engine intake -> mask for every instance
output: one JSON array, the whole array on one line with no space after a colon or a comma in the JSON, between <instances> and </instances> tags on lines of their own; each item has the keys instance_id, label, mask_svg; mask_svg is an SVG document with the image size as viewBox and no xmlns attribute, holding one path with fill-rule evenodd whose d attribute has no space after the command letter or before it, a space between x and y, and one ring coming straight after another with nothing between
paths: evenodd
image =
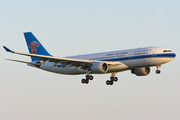
<instances>
[{"instance_id":1,"label":"engine intake","mask_svg":"<svg viewBox=\"0 0 180 120\"><path fill-rule=\"evenodd\" d=\"M94 73L106 73L108 70L108 65L105 63L98 62L93 64L92 65L90 68L93 74Z\"/></svg>"},{"instance_id":2,"label":"engine intake","mask_svg":"<svg viewBox=\"0 0 180 120\"><path fill-rule=\"evenodd\" d=\"M149 74L150 74L151 69L149 68L151 67L144 67L142 68L136 68L132 70L131 69L131 73L136 75L139 76L145 76Z\"/></svg>"}]
</instances>

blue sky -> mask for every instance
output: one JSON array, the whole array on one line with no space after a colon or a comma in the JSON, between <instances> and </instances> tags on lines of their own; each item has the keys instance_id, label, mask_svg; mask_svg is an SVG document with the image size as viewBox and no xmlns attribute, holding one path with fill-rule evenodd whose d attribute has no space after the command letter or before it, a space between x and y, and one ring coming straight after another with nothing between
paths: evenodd
<instances>
[{"instance_id":1,"label":"blue sky","mask_svg":"<svg viewBox=\"0 0 180 120\"><path fill-rule=\"evenodd\" d=\"M9 1L1 0L0 5L0 13L1 17L0 22L0 42L1 46L6 46L14 50L22 52L28 52L23 34L23 32L31 31L51 54L62 57L67 56L99 52L151 46L160 46L169 48L177 54L177 57L172 61L166 64L162 65L161 69L162 73L158 75L155 74L156 67L152 67L151 74L145 77L138 77L130 73L130 71L122 72L117 74L119 81L112 86L106 86L105 83L109 78L111 74L103 75L94 75L94 80L87 85L82 85L81 80L85 75L71 76L51 73L30 67L25 64L17 63L4 60L6 58L11 58L21 60L30 61L31 58L12 54L5 52L2 47L0 61L2 63L1 67L0 92L0 119L5 120L37 120L41 119L48 120L52 119L77 120L98 120L100 119L107 120L111 119L116 120L122 119L129 120L144 120L161 119L165 120L174 119L180 119L179 113L180 109L180 82L179 80L180 76L178 72L180 63L179 54L180 24L179 7L180 1L176 0L169 1L167 0L153 0L149 1L137 0L136 1L130 0L126 1L112 0L93 0L89 1L77 0L76 1L68 0L64 1L60 0L54 0L48 1L36 0L27 1L23 0Z\"/></svg>"}]
</instances>

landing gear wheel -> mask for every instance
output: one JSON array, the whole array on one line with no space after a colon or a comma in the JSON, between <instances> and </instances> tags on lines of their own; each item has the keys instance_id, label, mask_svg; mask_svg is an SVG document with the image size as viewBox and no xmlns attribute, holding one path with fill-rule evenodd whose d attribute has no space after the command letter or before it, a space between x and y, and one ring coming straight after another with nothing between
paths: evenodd
<instances>
[{"instance_id":1,"label":"landing gear wheel","mask_svg":"<svg viewBox=\"0 0 180 120\"><path fill-rule=\"evenodd\" d=\"M110 80L113 81L114 81L114 78L116 77L110 77Z\"/></svg>"},{"instance_id":2,"label":"landing gear wheel","mask_svg":"<svg viewBox=\"0 0 180 120\"><path fill-rule=\"evenodd\" d=\"M113 85L113 81L111 80L107 80L106 83L108 85Z\"/></svg>"},{"instance_id":3,"label":"landing gear wheel","mask_svg":"<svg viewBox=\"0 0 180 120\"><path fill-rule=\"evenodd\" d=\"M85 83L88 84L89 82L89 80L85 80Z\"/></svg>"},{"instance_id":4,"label":"landing gear wheel","mask_svg":"<svg viewBox=\"0 0 180 120\"><path fill-rule=\"evenodd\" d=\"M109 85L110 81L108 80L107 79L106 84Z\"/></svg>"},{"instance_id":5,"label":"landing gear wheel","mask_svg":"<svg viewBox=\"0 0 180 120\"><path fill-rule=\"evenodd\" d=\"M93 80L93 76L91 74L89 77L90 80Z\"/></svg>"},{"instance_id":6,"label":"landing gear wheel","mask_svg":"<svg viewBox=\"0 0 180 120\"><path fill-rule=\"evenodd\" d=\"M89 82L89 80L93 80L93 76L88 74L84 77L86 78L81 80L81 82L84 84L88 84Z\"/></svg>"},{"instance_id":7,"label":"landing gear wheel","mask_svg":"<svg viewBox=\"0 0 180 120\"><path fill-rule=\"evenodd\" d=\"M113 85L114 82L112 81L110 81L110 85Z\"/></svg>"},{"instance_id":8,"label":"landing gear wheel","mask_svg":"<svg viewBox=\"0 0 180 120\"><path fill-rule=\"evenodd\" d=\"M113 81L117 82L118 80L118 78L116 77L110 77L110 80Z\"/></svg>"},{"instance_id":9,"label":"landing gear wheel","mask_svg":"<svg viewBox=\"0 0 180 120\"><path fill-rule=\"evenodd\" d=\"M155 70L156 74L160 74L162 72L158 69L160 69L161 65L156 65L157 70L156 71Z\"/></svg>"},{"instance_id":10,"label":"landing gear wheel","mask_svg":"<svg viewBox=\"0 0 180 120\"><path fill-rule=\"evenodd\" d=\"M118 80L118 78L116 77L114 77L114 81L117 82Z\"/></svg>"},{"instance_id":11,"label":"landing gear wheel","mask_svg":"<svg viewBox=\"0 0 180 120\"><path fill-rule=\"evenodd\" d=\"M162 72L160 70L156 70L156 74L160 74Z\"/></svg>"},{"instance_id":12,"label":"landing gear wheel","mask_svg":"<svg viewBox=\"0 0 180 120\"><path fill-rule=\"evenodd\" d=\"M87 79L83 79L80 81L84 84L86 80Z\"/></svg>"},{"instance_id":13,"label":"landing gear wheel","mask_svg":"<svg viewBox=\"0 0 180 120\"><path fill-rule=\"evenodd\" d=\"M90 78L90 76L88 75L86 75L86 80L89 80Z\"/></svg>"},{"instance_id":14,"label":"landing gear wheel","mask_svg":"<svg viewBox=\"0 0 180 120\"><path fill-rule=\"evenodd\" d=\"M84 84L88 84L89 82L89 80L83 79L80 81Z\"/></svg>"}]
</instances>

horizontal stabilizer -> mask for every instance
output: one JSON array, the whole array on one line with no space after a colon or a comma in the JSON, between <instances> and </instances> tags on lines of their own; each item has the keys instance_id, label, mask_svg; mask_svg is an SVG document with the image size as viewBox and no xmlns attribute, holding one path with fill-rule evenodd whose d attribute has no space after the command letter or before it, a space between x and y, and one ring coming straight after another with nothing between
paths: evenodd
<instances>
[{"instance_id":1,"label":"horizontal stabilizer","mask_svg":"<svg viewBox=\"0 0 180 120\"><path fill-rule=\"evenodd\" d=\"M6 59L6 60L18 62L25 63L33 65L35 65L39 66L40 64L39 63L35 63L23 61L11 59Z\"/></svg>"},{"instance_id":2,"label":"horizontal stabilizer","mask_svg":"<svg viewBox=\"0 0 180 120\"><path fill-rule=\"evenodd\" d=\"M2 47L8 52L12 52L10 49L5 46Z\"/></svg>"}]
</instances>

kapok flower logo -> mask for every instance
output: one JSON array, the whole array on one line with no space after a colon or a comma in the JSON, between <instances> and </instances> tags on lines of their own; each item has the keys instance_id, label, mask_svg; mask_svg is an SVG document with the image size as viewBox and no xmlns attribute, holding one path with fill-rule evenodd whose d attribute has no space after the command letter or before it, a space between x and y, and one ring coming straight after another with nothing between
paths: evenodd
<instances>
[{"instance_id":1,"label":"kapok flower logo","mask_svg":"<svg viewBox=\"0 0 180 120\"><path fill-rule=\"evenodd\" d=\"M30 45L29 43L29 48L31 48L31 51L34 55L37 51L37 47L39 47L39 43L35 42L37 41L32 41Z\"/></svg>"}]
</instances>

